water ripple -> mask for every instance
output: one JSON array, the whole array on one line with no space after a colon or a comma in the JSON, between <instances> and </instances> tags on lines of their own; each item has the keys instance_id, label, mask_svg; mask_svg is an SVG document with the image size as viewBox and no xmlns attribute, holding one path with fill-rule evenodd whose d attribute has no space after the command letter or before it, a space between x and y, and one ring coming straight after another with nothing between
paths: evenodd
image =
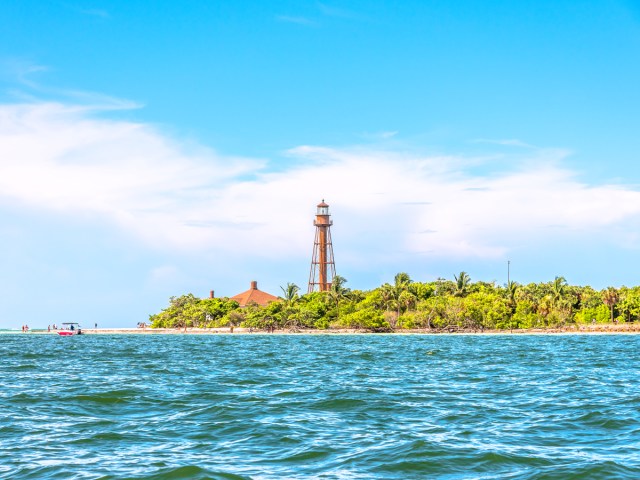
<instances>
[{"instance_id":1,"label":"water ripple","mask_svg":"<svg viewBox=\"0 0 640 480\"><path fill-rule=\"evenodd\" d=\"M289 335L205 336L92 336L65 338L43 335L3 335L0 339L0 476L13 478L144 479L211 478L215 479L322 478L333 479L382 478L505 479L640 478L640 392L636 377L640 356L639 336L416 336L382 335L308 336Z\"/></svg>"}]
</instances>

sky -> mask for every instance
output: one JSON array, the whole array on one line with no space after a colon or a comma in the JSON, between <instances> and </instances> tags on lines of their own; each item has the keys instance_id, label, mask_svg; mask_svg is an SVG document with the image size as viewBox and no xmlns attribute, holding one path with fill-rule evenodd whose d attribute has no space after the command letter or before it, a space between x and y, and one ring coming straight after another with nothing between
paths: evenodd
<instances>
[{"instance_id":1,"label":"sky","mask_svg":"<svg viewBox=\"0 0 640 480\"><path fill-rule=\"evenodd\" d=\"M69 320L101 327L131 327L167 306L170 297L185 294L231 296L246 290L254 279L262 290L278 295L289 281L307 289L314 234L315 205L323 199L330 205L336 270L355 289L371 289L406 271L415 281L430 281L466 271L472 279L505 284L508 261L511 279L523 283L548 281L563 275L569 283L596 287L640 285L640 36L639 0L506 2L446 1L135 1L22 0L0 3L0 242L0 328L41 327Z\"/></svg>"}]
</instances>

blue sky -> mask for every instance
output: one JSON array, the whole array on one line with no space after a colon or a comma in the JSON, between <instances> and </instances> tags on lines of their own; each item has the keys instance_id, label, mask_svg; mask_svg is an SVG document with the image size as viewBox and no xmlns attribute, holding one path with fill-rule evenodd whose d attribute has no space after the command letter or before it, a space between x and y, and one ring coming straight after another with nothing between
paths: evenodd
<instances>
[{"instance_id":1,"label":"blue sky","mask_svg":"<svg viewBox=\"0 0 640 480\"><path fill-rule=\"evenodd\" d=\"M275 294L289 281L306 288L312 246L314 205L324 197L332 208L337 269L352 288L373 288L405 270L417 281L468 272L474 280L506 282L506 260L511 260L512 278L521 282L548 281L561 274L571 283L600 287L640 284L635 267L640 259L640 115L640 2L628 0L599 2L349 1L317 2L134 2L34 1L0 2L0 244L0 329L74 321L105 326L130 326L165 307L169 296L183 293L232 295L246 289L254 278L263 289Z\"/></svg>"}]
</instances>

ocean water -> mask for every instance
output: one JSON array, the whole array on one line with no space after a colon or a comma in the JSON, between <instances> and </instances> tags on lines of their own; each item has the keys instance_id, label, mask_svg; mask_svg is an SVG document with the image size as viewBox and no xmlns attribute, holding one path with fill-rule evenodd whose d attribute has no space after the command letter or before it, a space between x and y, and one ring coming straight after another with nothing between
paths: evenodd
<instances>
[{"instance_id":1,"label":"ocean water","mask_svg":"<svg viewBox=\"0 0 640 480\"><path fill-rule=\"evenodd\" d=\"M422 478L463 479L640 479L640 336L573 336L235 335L202 336L188 335L89 335L65 338L45 335L0 335L0 478L118 479L365 478L403 479Z\"/></svg>"}]
</instances>

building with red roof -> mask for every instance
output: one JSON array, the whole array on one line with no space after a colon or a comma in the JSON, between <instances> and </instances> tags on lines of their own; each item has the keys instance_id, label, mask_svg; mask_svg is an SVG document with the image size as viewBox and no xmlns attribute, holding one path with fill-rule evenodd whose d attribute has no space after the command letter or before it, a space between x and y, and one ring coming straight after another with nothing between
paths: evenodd
<instances>
[{"instance_id":1,"label":"building with red roof","mask_svg":"<svg viewBox=\"0 0 640 480\"><path fill-rule=\"evenodd\" d=\"M232 300L237 301L241 308L253 303L261 306L265 306L274 301L278 300L278 297L272 295L266 292L259 290L257 286L257 281L251 281L251 288L230 298Z\"/></svg>"}]
</instances>

